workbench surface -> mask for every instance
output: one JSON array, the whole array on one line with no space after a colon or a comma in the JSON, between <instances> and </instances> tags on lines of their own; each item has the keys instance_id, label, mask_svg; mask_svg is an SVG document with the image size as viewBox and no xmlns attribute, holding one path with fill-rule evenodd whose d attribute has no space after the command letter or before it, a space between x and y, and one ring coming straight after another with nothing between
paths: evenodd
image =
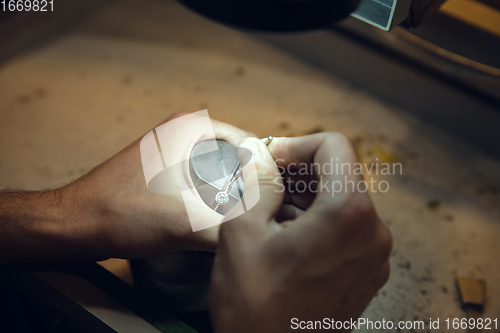
<instances>
[{"instance_id":1,"label":"workbench surface","mask_svg":"<svg viewBox=\"0 0 500 333\"><path fill-rule=\"evenodd\" d=\"M392 273L390 280L363 314L372 320L419 320L461 318L466 315L460 308L455 282L458 275L484 279L487 283L487 303L484 317L500 318L500 208L500 161L484 154L477 148L426 123L347 82L310 65L252 35L225 27L200 17L171 1L148 0L144 1L115 1L75 24L69 29L0 64L0 186L34 190L59 186L81 176L148 131L174 111L192 112L207 108L211 117L230 123L262 136L291 136L322 131L341 131L351 138L361 160L369 163L376 160L403 163L403 175L378 176L390 183L388 193L371 193L378 212L394 235L394 250L391 257Z\"/></svg>"}]
</instances>

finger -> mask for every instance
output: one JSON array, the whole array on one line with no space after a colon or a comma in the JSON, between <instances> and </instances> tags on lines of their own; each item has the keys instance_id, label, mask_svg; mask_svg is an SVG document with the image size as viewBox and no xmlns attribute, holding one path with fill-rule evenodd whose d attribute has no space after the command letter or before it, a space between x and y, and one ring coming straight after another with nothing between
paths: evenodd
<instances>
[{"instance_id":1,"label":"finger","mask_svg":"<svg viewBox=\"0 0 500 333\"><path fill-rule=\"evenodd\" d=\"M315 199L315 193L309 192L307 191L303 193L292 193L289 195L290 199L290 203L292 204L299 209L304 210L306 210L311 206Z\"/></svg>"},{"instance_id":2,"label":"finger","mask_svg":"<svg viewBox=\"0 0 500 333\"><path fill-rule=\"evenodd\" d=\"M299 137L288 138L286 137L275 137L269 146L269 150L275 159L278 165L286 168L290 166L291 168L296 169L300 167L299 163L305 163L309 164L313 162L315 154L325 139L325 132L316 134Z\"/></svg>"},{"instance_id":3,"label":"finger","mask_svg":"<svg viewBox=\"0 0 500 333\"><path fill-rule=\"evenodd\" d=\"M232 125L219 121L211 119L211 121L215 136L216 139L227 141L237 147L241 145L244 140L249 137L258 137L254 133L248 132Z\"/></svg>"},{"instance_id":4,"label":"finger","mask_svg":"<svg viewBox=\"0 0 500 333\"><path fill-rule=\"evenodd\" d=\"M304 212L303 210L299 208L294 205L287 204L283 204L280 209L276 217L276 221L280 223L285 222L290 222L294 220Z\"/></svg>"},{"instance_id":5,"label":"finger","mask_svg":"<svg viewBox=\"0 0 500 333\"><path fill-rule=\"evenodd\" d=\"M317 189L317 181L314 176L290 175L285 172L284 186L286 190L285 195L285 203L294 205L302 210L305 210L310 207L315 198Z\"/></svg>"},{"instance_id":6,"label":"finger","mask_svg":"<svg viewBox=\"0 0 500 333\"><path fill-rule=\"evenodd\" d=\"M240 145L239 154L242 167L245 184L243 196L243 201L247 211L237 220L241 220L247 224L266 226L275 218L282 204L284 193L280 174L274 161L266 145L256 138L248 138ZM225 224L239 225L240 223L230 222ZM250 158L248 151L252 153Z\"/></svg>"},{"instance_id":7,"label":"finger","mask_svg":"<svg viewBox=\"0 0 500 333\"><path fill-rule=\"evenodd\" d=\"M286 170L290 168L307 168L307 173L314 173L318 182L317 187L318 194L315 201L321 203L325 206L339 206L347 196L357 189L356 185L363 178L359 175L352 172L357 165L357 158L351 143L345 135L338 133L328 132L293 138L275 138L269 148L278 165Z\"/></svg>"},{"instance_id":8,"label":"finger","mask_svg":"<svg viewBox=\"0 0 500 333\"><path fill-rule=\"evenodd\" d=\"M214 132L215 138L229 142L235 146L239 146L247 137L257 137L254 133L246 131L234 126L214 119L210 119L211 124ZM168 122L176 119L191 114L183 111L179 111L172 114L168 117L155 126L155 128Z\"/></svg>"}]
</instances>

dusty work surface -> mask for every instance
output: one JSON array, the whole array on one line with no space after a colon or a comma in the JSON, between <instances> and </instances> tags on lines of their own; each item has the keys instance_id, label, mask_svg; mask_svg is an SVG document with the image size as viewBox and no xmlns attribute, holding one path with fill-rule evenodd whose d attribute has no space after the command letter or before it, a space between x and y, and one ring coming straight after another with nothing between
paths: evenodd
<instances>
[{"instance_id":1,"label":"dusty work surface","mask_svg":"<svg viewBox=\"0 0 500 333\"><path fill-rule=\"evenodd\" d=\"M0 65L0 186L27 189L51 188L77 178L121 149L173 112L182 110L192 112L207 108L212 117L238 126L262 136L288 136L320 131L342 131L352 138L362 161L397 161L403 163L403 175L379 176L391 184L388 193L372 193L377 210L394 235L391 279L364 314L373 320L425 320L463 317L454 282L457 275L486 279L487 285L487 301L485 317L500 317L500 216L499 207L500 163L482 154L474 148L429 126L342 80L327 74L247 34L224 27L199 17L172 1L118 1L98 11L63 34Z\"/></svg>"}]
</instances>

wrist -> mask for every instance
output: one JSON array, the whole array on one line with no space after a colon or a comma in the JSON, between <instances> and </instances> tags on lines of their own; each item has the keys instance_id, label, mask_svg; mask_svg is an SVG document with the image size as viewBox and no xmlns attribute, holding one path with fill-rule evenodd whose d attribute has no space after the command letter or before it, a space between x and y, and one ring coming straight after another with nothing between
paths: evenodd
<instances>
[{"instance_id":1,"label":"wrist","mask_svg":"<svg viewBox=\"0 0 500 333\"><path fill-rule=\"evenodd\" d=\"M106 205L100 197L94 187L92 181L89 177L85 176L84 177L55 191L59 191L60 200L59 211L59 236L65 247L69 249L67 253L68 258L73 258L92 260L102 260L107 258L104 254L103 245L107 243L106 235L110 234L105 231L105 220L103 212L106 211Z\"/></svg>"}]
</instances>

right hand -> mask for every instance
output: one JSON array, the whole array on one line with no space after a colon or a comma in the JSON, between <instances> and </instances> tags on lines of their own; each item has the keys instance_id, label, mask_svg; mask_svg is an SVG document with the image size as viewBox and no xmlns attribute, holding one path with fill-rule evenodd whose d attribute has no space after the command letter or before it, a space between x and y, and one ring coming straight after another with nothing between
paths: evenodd
<instances>
[{"instance_id":1,"label":"right hand","mask_svg":"<svg viewBox=\"0 0 500 333\"><path fill-rule=\"evenodd\" d=\"M318 193L305 212L291 221L277 223L276 218L284 199L284 193L276 178L280 176L275 160L284 167L294 163L329 163L332 157L339 163L357 163L356 157L352 146L346 137L337 133L321 133L297 138L275 138L268 148L259 140L252 138L246 139L241 146L251 150L258 173L258 179L244 172L246 189L259 183L260 191L260 200L251 210L221 226L219 243L212 273L210 296L210 310L215 331L219 333L271 332L276 333L292 331L291 324L292 317L303 321L333 318L337 321L357 319L376 293L388 280L390 269L388 258L392 247L392 239L389 231L382 223L376 213L368 194L359 192L333 193L321 189L320 182L343 180L345 175L325 174L320 170L314 175L318 181ZM348 175L349 180L360 181L362 176Z\"/></svg>"}]
</instances>

